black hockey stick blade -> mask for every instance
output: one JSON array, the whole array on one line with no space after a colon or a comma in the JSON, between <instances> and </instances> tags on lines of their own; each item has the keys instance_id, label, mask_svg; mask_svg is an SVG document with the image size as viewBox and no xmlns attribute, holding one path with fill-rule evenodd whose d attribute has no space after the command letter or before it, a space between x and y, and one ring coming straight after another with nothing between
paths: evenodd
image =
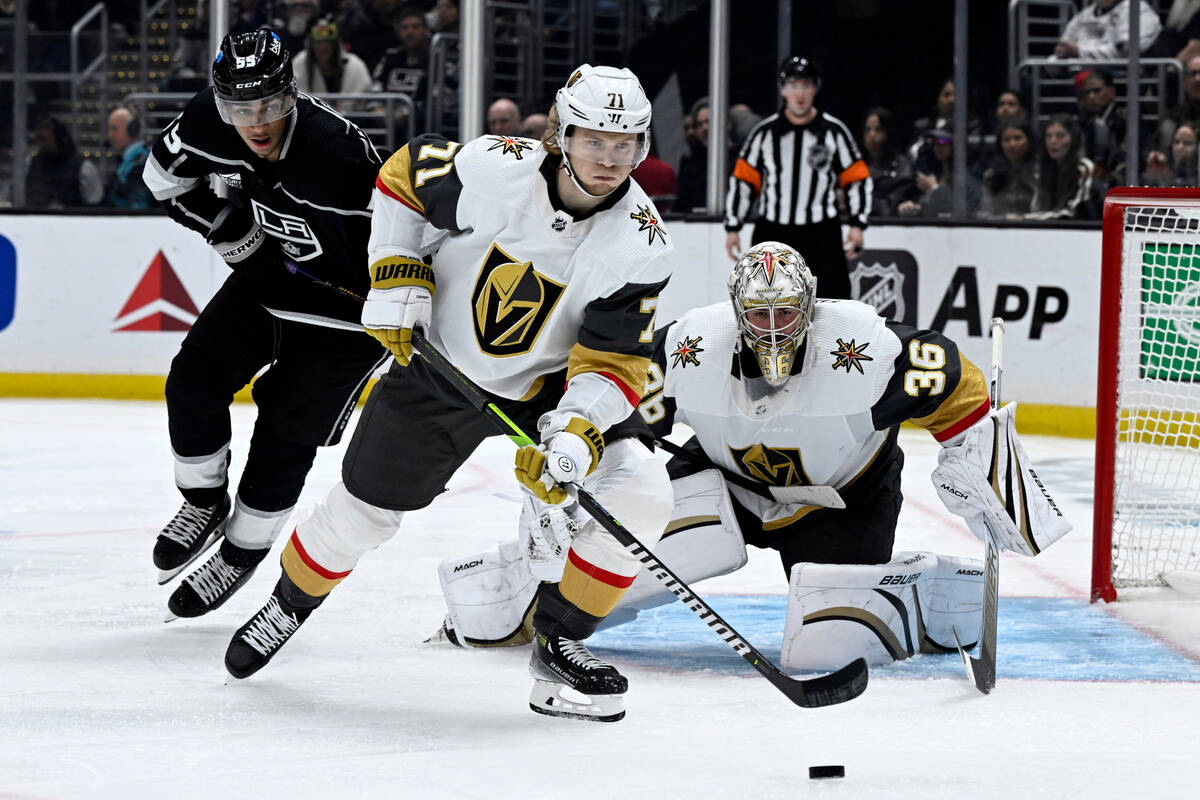
<instances>
[{"instance_id":1,"label":"black hockey stick blade","mask_svg":"<svg viewBox=\"0 0 1200 800\"><path fill-rule=\"evenodd\" d=\"M573 484L581 506L658 580L729 645L796 705L809 708L827 706L852 700L863 693L869 680L866 660L859 658L833 673L808 679L793 678L783 673L769 660L751 645L629 532L588 492ZM532 440L487 397L480 388L431 345L419 330L413 330L413 347L437 373L454 385L473 406L482 412L499 432L510 437L519 446L533 444Z\"/></svg>"}]
</instances>

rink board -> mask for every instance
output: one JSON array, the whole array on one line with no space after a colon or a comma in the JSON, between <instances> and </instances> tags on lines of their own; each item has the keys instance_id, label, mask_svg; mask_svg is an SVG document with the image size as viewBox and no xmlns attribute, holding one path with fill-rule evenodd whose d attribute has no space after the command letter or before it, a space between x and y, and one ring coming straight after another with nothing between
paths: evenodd
<instances>
[{"instance_id":1,"label":"rink board","mask_svg":"<svg viewBox=\"0 0 1200 800\"><path fill-rule=\"evenodd\" d=\"M1200 682L1200 663L1106 613L1103 608L1075 598L1001 598L999 606L997 680L1027 679L1074 681L1101 681ZM754 675L754 671L683 605L674 603L645 612L634 621L597 632L589 641L594 651L616 662L672 670ZM778 663L786 608L786 596L749 595L706 597L706 601L759 651ZM872 678L964 678L963 664L957 654L920 654L904 661L870 669Z\"/></svg>"},{"instance_id":2,"label":"rink board","mask_svg":"<svg viewBox=\"0 0 1200 800\"><path fill-rule=\"evenodd\" d=\"M198 235L164 217L0 215L0 272L0 396L66 396L159 399L170 362L198 312L229 273ZM1100 231L930 226L873 226L867 233L867 249L852 267L854 290L888 316L922 327L938 328L956 340L967 357L986 369L989 357L988 320L997 312L1008 318L1005 394L1026 404L1019 423L1030 432L1090 435L1094 427ZM656 324L661 326L693 307L727 300L725 284L730 266L720 224L672 222L668 225L677 247L676 272L660 301Z\"/></svg>"}]
</instances>

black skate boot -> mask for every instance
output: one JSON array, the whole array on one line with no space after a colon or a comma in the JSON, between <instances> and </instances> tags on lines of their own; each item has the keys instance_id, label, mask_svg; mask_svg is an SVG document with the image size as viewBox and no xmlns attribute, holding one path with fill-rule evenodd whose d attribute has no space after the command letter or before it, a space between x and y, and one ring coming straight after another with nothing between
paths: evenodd
<instances>
[{"instance_id":1,"label":"black skate boot","mask_svg":"<svg viewBox=\"0 0 1200 800\"><path fill-rule=\"evenodd\" d=\"M196 506L185 500L180 510L159 534L153 552L153 561L159 572L158 582L161 586L169 581L206 551L223 534L227 524L231 508L231 497L226 493L219 503L208 508Z\"/></svg>"},{"instance_id":2,"label":"black skate boot","mask_svg":"<svg viewBox=\"0 0 1200 800\"><path fill-rule=\"evenodd\" d=\"M249 677L265 666L311 614L313 609L324 600L303 594L284 574L277 583L267 604L236 632L229 645L225 657L226 670L235 678L242 679Z\"/></svg>"},{"instance_id":3,"label":"black skate boot","mask_svg":"<svg viewBox=\"0 0 1200 800\"><path fill-rule=\"evenodd\" d=\"M212 556L198 569L188 575L168 599L168 615L164 620L169 622L177 618L192 618L201 616L220 607L234 593L250 579L258 565L269 552L269 548L254 550L241 548L226 539Z\"/></svg>"},{"instance_id":4,"label":"black skate boot","mask_svg":"<svg viewBox=\"0 0 1200 800\"><path fill-rule=\"evenodd\" d=\"M611 665L603 662L591 654L583 642L535 632L529 671L535 681L529 703L531 710L541 714L593 721L616 722L625 716L623 697L629 682ZM563 689L570 689L584 697L583 701L563 696Z\"/></svg>"}]
</instances>

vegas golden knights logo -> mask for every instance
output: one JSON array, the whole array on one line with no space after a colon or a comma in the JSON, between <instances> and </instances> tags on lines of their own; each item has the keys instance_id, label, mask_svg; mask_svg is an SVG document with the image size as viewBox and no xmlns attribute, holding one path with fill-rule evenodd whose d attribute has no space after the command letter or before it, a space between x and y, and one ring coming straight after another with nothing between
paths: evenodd
<instances>
[{"instance_id":1,"label":"vegas golden knights logo","mask_svg":"<svg viewBox=\"0 0 1200 800\"><path fill-rule=\"evenodd\" d=\"M520 355L531 350L546 321L566 287L538 273L529 261L521 262L507 254L497 245L493 244L486 257L472 294L473 314L476 337L480 348L485 354L501 357Z\"/></svg>"},{"instance_id":2,"label":"vegas golden knights logo","mask_svg":"<svg viewBox=\"0 0 1200 800\"><path fill-rule=\"evenodd\" d=\"M752 478L774 486L811 485L811 481L804 470L799 448L772 448L762 444L757 444L747 448L730 448L731 455L742 471Z\"/></svg>"}]
</instances>

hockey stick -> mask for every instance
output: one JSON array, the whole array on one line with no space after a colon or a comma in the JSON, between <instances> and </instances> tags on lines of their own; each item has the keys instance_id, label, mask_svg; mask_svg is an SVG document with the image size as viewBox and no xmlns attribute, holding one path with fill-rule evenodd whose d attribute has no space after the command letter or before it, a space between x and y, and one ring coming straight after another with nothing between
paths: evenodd
<instances>
[{"instance_id":1,"label":"hockey stick","mask_svg":"<svg viewBox=\"0 0 1200 800\"><path fill-rule=\"evenodd\" d=\"M987 694L994 688L996 681L996 662L998 607L998 573L999 551L994 533L988 524L988 537L985 543L985 571L983 619L978 658L970 657L962 645L956 629L952 629L960 656L963 661L968 679L982 694ZM991 377L989 392L990 406L994 410L1000 407L1003 348L1005 324L999 317L991 319L992 354Z\"/></svg>"},{"instance_id":2,"label":"hockey stick","mask_svg":"<svg viewBox=\"0 0 1200 800\"><path fill-rule=\"evenodd\" d=\"M839 509L845 509L845 503L835 487L827 485L774 486L750 479L710 460L699 454L688 450L663 438L655 438L655 443L671 454L697 465L719 470L728 482L780 504L800 504Z\"/></svg>"},{"instance_id":3,"label":"hockey stick","mask_svg":"<svg viewBox=\"0 0 1200 800\"><path fill-rule=\"evenodd\" d=\"M852 700L865 690L868 680L867 664L863 658L857 659L833 673L805 680L787 676L739 634L679 578L650 552L587 492L574 483L580 505L658 580L722 638L726 643L795 704L808 708L827 706ZM414 348L438 374L447 380L502 433L519 446L536 444L484 394L482 390L430 345L419 330L413 330L412 342Z\"/></svg>"}]
</instances>

